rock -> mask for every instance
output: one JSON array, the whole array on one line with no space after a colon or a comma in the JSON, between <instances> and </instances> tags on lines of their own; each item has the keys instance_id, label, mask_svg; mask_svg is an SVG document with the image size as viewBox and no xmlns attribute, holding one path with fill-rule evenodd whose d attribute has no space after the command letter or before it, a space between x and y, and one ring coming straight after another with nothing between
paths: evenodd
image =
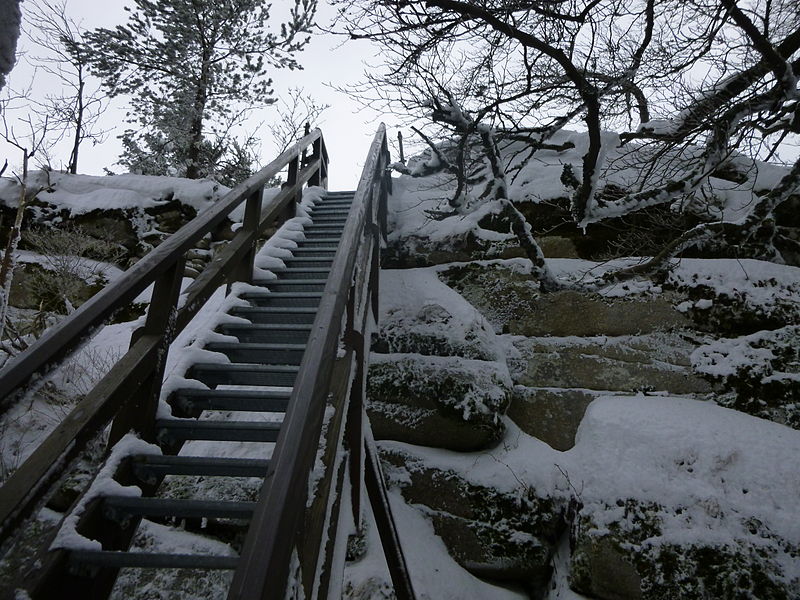
<instances>
[{"instance_id":1,"label":"rock","mask_svg":"<svg viewBox=\"0 0 800 600\"><path fill-rule=\"evenodd\" d=\"M711 384L693 374L688 357L693 347L673 333L629 338L594 338L575 340L566 340L555 338L515 338L514 345L520 355L509 359L509 366L515 383L531 387L556 387L622 391L651 390L666 391L677 394L704 393L711 391Z\"/></svg>"},{"instance_id":2,"label":"rock","mask_svg":"<svg viewBox=\"0 0 800 600\"><path fill-rule=\"evenodd\" d=\"M663 523L683 517L683 508L668 509L655 503L643 503L629 499L617 501L616 506L593 506L591 510L603 524L595 523L587 507L583 508L573 529L573 550L570 568L570 587L579 593L604 600L657 600L723 598L754 598L776 600L796 599L799 581L786 579L782 565L798 559L798 547L753 523L751 527L752 539L733 532L720 514L709 519L708 528L721 530L717 536L706 535L703 539L669 540L663 536Z\"/></svg>"},{"instance_id":3,"label":"rock","mask_svg":"<svg viewBox=\"0 0 800 600\"><path fill-rule=\"evenodd\" d=\"M574 241L570 238L558 236L544 236L536 239L545 257L550 258L579 258L579 253Z\"/></svg>"},{"instance_id":4,"label":"rock","mask_svg":"<svg viewBox=\"0 0 800 600\"><path fill-rule=\"evenodd\" d=\"M676 310L667 298L637 299L621 298L605 299L595 295L569 290L539 296L531 305L531 309L508 323L508 332L516 335L537 336L543 335L562 336L594 336L598 335L619 336L674 329L688 325L688 319Z\"/></svg>"},{"instance_id":5,"label":"rock","mask_svg":"<svg viewBox=\"0 0 800 600\"><path fill-rule=\"evenodd\" d=\"M412 269L408 270L387 270L382 273L381 282L382 291L378 332L373 335L372 351L382 353L411 353L441 356L457 356L479 360L497 360L501 354L496 345L496 337L486 319L460 295L440 281L432 269Z\"/></svg>"},{"instance_id":6,"label":"rock","mask_svg":"<svg viewBox=\"0 0 800 600\"><path fill-rule=\"evenodd\" d=\"M512 267L494 264L490 265L470 264L450 268L440 274L444 281L451 287L455 289L490 322L497 332L507 330L509 323L522 318L532 310L540 295L538 283L528 275Z\"/></svg>"},{"instance_id":7,"label":"rock","mask_svg":"<svg viewBox=\"0 0 800 600\"><path fill-rule=\"evenodd\" d=\"M382 253L382 267L387 268L406 268L423 267L456 262L464 262L476 260L523 257L524 253L514 238L502 239L487 239L480 237L472 230L465 233L435 241L425 238L413 236L391 239L387 248Z\"/></svg>"},{"instance_id":8,"label":"rock","mask_svg":"<svg viewBox=\"0 0 800 600\"><path fill-rule=\"evenodd\" d=\"M555 389L533 388L518 385L514 388L507 415L522 431L539 439L557 450L566 451L574 446L575 435L588 405L594 400L595 395L585 390L573 389Z\"/></svg>"},{"instance_id":9,"label":"rock","mask_svg":"<svg viewBox=\"0 0 800 600\"><path fill-rule=\"evenodd\" d=\"M719 339L699 347L691 355L693 369L720 387L723 393L715 395L715 401L720 405L783 424L800 430L800 326L794 325L731 339Z\"/></svg>"},{"instance_id":10,"label":"rock","mask_svg":"<svg viewBox=\"0 0 800 600\"><path fill-rule=\"evenodd\" d=\"M468 479L468 475L433 467L425 463L425 459L411 454L413 451L390 446L381 449L382 462L392 484L398 486L405 501L422 508L433 524L436 534L441 537L454 559L473 574L493 579L520 582L530 590L532 597L539 597L545 590L551 571L550 564L555 542L565 527L562 503L556 499L540 496L531 488L520 489L518 493L505 493Z\"/></svg>"},{"instance_id":11,"label":"rock","mask_svg":"<svg viewBox=\"0 0 800 600\"><path fill-rule=\"evenodd\" d=\"M500 363L462 359L457 357L436 357L411 354L372 354L367 385L367 409L376 438L397 440L414 444L465 451L482 449L494 445L500 438L504 430L501 417L509 403L511 383L506 370Z\"/></svg>"}]
</instances>

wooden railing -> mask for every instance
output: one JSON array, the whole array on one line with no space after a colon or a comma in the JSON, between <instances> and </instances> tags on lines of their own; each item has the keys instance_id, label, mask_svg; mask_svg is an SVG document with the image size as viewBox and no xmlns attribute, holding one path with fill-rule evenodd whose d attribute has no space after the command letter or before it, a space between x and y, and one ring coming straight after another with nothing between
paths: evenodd
<instances>
[{"instance_id":1,"label":"wooden railing","mask_svg":"<svg viewBox=\"0 0 800 600\"><path fill-rule=\"evenodd\" d=\"M350 501L355 524L360 530L362 510L361 490L366 485L398 599L413 600L414 594L391 514L364 408L370 325L377 320L379 252L386 233L386 203L391 184L385 127L381 125L372 143L345 228L331 268L280 433L228 597L232 600L249 600L293 597L316 598L341 597L341 589L328 589L336 579L332 573L343 565L342 553L348 532L338 531L341 509ZM349 499L342 498L348 476L352 492Z\"/></svg>"},{"instance_id":2,"label":"wooden railing","mask_svg":"<svg viewBox=\"0 0 800 600\"><path fill-rule=\"evenodd\" d=\"M129 350L0 488L0 541L6 539L16 524L29 515L41 501L65 464L76 457L93 437L113 419L110 445L132 428L151 441L169 345L221 284L248 280L252 275L256 240L275 221L294 214L294 203L300 199L304 184L326 186L328 158L321 132L315 129L257 173L233 189L214 205L167 239L123 274L121 278L89 300L71 315L49 331L25 352L17 357L0 372L0 407L6 408L34 377L44 375L101 327L117 310L125 307L150 285L155 286L144 326L134 332ZM180 290L186 253L206 235L219 227L229 214L246 201L243 225L236 235L182 294ZM288 180L281 191L262 206L263 191L268 181L288 166Z\"/></svg>"}]
</instances>

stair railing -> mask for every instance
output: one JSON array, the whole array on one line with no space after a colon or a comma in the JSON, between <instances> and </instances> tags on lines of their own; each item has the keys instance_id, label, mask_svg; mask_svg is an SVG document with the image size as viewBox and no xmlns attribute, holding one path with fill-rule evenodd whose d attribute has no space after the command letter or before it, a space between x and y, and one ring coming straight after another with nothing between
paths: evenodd
<instances>
[{"instance_id":1,"label":"stair railing","mask_svg":"<svg viewBox=\"0 0 800 600\"><path fill-rule=\"evenodd\" d=\"M286 413L228 596L229 600L341 597L341 574L348 531L339 531L340 513L348 499L343 496L349 478L353 522L361 529L361 491L366 483L397 597L401 600L414 600L414 594L397 535L364 412L364 401L371 324L377 321L379 252L386 235L386 203L391 184L385 126L381 125L373 141L329 275Z\"/></svg>"},{"instance_id":2,"label":"stair railing","mask_svg":"<svg viewBox=\"0 0 800 600\"><path fill-rule=\"evenodd\" d=\"M114 284L108 286L53 328L0 371L0 407L5 410L35 376L43 376L99 330L117 310L126 307L152 283L154 288L144 326L134 332L129 350L5 482L0 489L0 543L39 505L63 470L113 418L109 446L131 429L138 431L144 439L152 440L154 423L169 346L220 285L237 281L250 281L257 239L278 220L292 216L305 184L327 187L328 157L321 131L316 128L258 172L237 186L127 270ZM243 224L234 237L181 294L180 288L184 271L185 255L206 235L217 230L229 214L242 203L246 203ZM287 182L276 196L265 202L261 200L268 181L288 166Z\"/></svg>"}]
</instances>

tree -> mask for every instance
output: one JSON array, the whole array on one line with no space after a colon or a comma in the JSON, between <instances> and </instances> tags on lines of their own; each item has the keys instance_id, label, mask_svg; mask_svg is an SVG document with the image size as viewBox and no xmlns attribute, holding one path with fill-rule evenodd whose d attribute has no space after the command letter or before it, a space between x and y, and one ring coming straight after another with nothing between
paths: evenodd
<instances>
[{"instance_id":1,"label":"tree","mask_svg":"<svg viewBox=\"0 0 800 600\"><path fill-rule=\"evenodd\" d=\"M83 33L79 25L66 14L66 1L34 0L25 15L28 26L28 37L40 47L48 51L47 55L34 57L33 64L58 79L61 92L47 94L43 102L39 102L35 111L47 117L52 132L56 132L58 136L54 143L65 137L71 140L70 153L67 165L67 172L77 174L79 151L82 143L88 140L95 144L102 142L106 132L97 128L97 122L107 107L104 96L98 87L92 87L89 75L89 50L83 41Z\"/></svg>"},{"instance_id":2,"label":"tree","mask_svg":"<svg viewBox=\"0 0 800 600\"><path fill-rule=\"evenodd\" d=\"M128 121L134 126L122 135L125 151L121 162L134 169L152 174L170 174L195 178L212 175L225 153L227 141L247 110L274 102L268 71L273 68L301 69L294 55L306 45L318 0L293 0L287 22L281 24L277 34L267 30L271 7L260 0L135 0L128 22L113 29L99 29L86 36L93 53L93 66L111 95L130 94L132 98Z\"/></svg>"},{"instance_id":3,"label":"tree","mask_svg":"<svg viewBox=\"0 0 800 600\"><path fill-rule=\"evenodd\" d=\"M698 211L713 194L711 178L735 163L734 157L772 158L781 143L800 132L800 109L796 75L800 70L800 17L792 0L757 0L744 7L733 0L579 0L516 2L493 0L382 0L339 3L347 32L353 38L369 38L381 44L387 63L383 72L371 74L359 92L368 101L400 105L450 133L468 121L456 139L453 161L442 163L463 177L469 137L487 128L499 140L527 140L532 154L557 130L580 119L590 140L578 178L565 171L564 181L572 182L572 215L579 227L664 203L679 211ZM780 259L776 244L793 245L774 224L773 209L797 191L798 169L793 167L771 193L761 193L747 220L703 227L670 245L650 268L657 268L667 256L710 237L722 242L751 248L752 255ZM620 194L605 183L615 174L636 166L640 175ZM603 142L603 128L629 128L616 149ZM613 150L623 158L608 161L608 150Z\"/></svg>"},{"instance_id":4,"label":"tree","mask_svg":"<svg viewBox=\"0 0 800 600\"><path fill-rule=\"evenodd\" d=\"M302 136L307 125L311 128L318 126L321 115L331 106L327 104L319 104L301 88L290 88L286 97L281 98L276 105L278 116L268 127L279 153L289 148Z\"/></svg>"}]
</instances>

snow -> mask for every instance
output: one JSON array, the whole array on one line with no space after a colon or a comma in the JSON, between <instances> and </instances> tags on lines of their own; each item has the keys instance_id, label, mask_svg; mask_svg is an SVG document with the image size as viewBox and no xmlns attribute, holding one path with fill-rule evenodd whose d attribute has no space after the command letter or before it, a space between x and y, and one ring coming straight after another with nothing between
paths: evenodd
<instances>
[{"instance_id":1,"label":"snow","mask_svg":"<svg viewBox=\"0 0 800 600\"><path fill-rule=\"evenodd\" d=\"M48 173L37 172L31 173L31 186L51 187L52 191L41 191L38 196L40 200L67 210L72 217L96 210L118 210L150 208L166 202L168 198L177 200L194 208L198 213L207 208L230 190L226 187L210 179L193 180L161 176L150 176L126 174L122 175L104 176L72 175L52 171ZM15 207L18 201L17 184L11 179L5 178L0 181L0 199L6 206Z\"/></svg>"},{"instance_id":2,"label":"snow","mask_svg":"<svg viewBox=\"0 0 800 600\"><path fill-rule=\"evenodd\" d=\"M83 495L76 506L65 518L52 544L49 549L102 550L100 542L86 538L77 531L79 521L89 503L95 498L114 495L118 496L139 497L143 491L137 486L124 486L118 483L113 477L123 460L129 456L141 454L160 455L161 451L159 447L143 441L132 434L126 434L112 449L103 466L89 488Z\"/></svg>"},{"instance_id":3,"label":"snow","mask_svg":"<svg viewBox=\"0 0 800 600\"><path fill-rule=\"evenodd\" d=\"M422 458L427 466L458 472L471 481L512 494L520 485L531 486L538 494L565 497L576 492L586 508L595 507L594 521L601 524L617 517L609 507L617 499L633 499L643 503L653 502L669 508L682 507L682 515L665 522L660 543L697 541L702 542L717 537L731 542L735 536L751 537L742 521L753 516L791 543L800 543L800 521L797 516L800 487L796 458L800 453L800 432L707 402L677 397L632 396L601 396L591 403L580 426L574 448L562 453L520 431L509 420L507 437L500 448L480 454L466 454L416 447L396 442L381 442L382 447L397 449ZM795 565L794 577L800 575L800 565Z\"/></svg>"}]
</instances>

